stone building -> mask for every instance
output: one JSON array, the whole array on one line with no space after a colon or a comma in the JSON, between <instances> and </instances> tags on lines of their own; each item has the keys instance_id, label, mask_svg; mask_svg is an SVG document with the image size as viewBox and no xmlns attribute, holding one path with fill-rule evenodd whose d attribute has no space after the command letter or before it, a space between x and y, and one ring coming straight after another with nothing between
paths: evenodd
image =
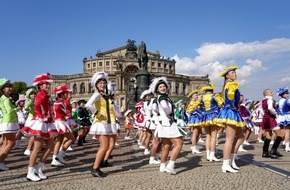
<instances>
[{"instance_id":1,"label":"stone building","mask_svg":"<svg viewBox=\"0 0 290 190\"><path fill-rule=\"evenodd\" d=\"M132 107L135 103L135 97L136 81L135 74L140 68L138 63L137 54L137 47L134 40L128 40L127 45L106 51L102 52L98 51L95 57L83 58L83 73L68 75L51 75L54 82L52 85L52 89L59 84L66 84L73 92L73 99L77 100L84 99L88 100L94 91L94 88L90 86L90 79L95 72L101 71L105 71L108 75L116 91L116 100L122 111ZM193 89L197 89L204 85L209 83L208 75L193 76L189 76L178 74L176 75L175 60L161 56L159 52L148 52L148 71L150 74L150 79L162 76L166 77L170 85L170 94L171 98L184 97Z\"/></svg>"}]
</instances>

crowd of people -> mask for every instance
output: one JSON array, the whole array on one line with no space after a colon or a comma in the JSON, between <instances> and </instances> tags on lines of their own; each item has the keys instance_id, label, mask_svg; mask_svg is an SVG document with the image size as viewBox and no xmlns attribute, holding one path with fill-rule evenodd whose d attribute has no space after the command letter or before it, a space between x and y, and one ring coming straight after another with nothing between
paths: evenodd
<instances>
[{"instance_id":1,"label":"crowd of people","mask_svg":"<svg viewBox=\"0 0 290 190\"><path fill-rule=\"evenodd\" d=\"M188 95L188 101L178 98L172 100L169 96L170 87L166 77L159 77L153 79L148 89L141 94L140 101L136 103L135 110L127 110L122 114L115 100L115 93L107 74L103 72L96 72L91 79L91 85L94 89L94 93L88 101L84 100L74 101L72 91L65 85L59 85L53 89L56 98L51 103L52 97L49 93L52 81L49 74L42 74L35 77L33 83L34 88L27 89L25 96L20 95L16 101L12 98L13 90L11 82L4 78L0 79L0 88L2 95L0 99L1 121L0 130L2 145L0 151L0 170L4 171L9 169L4 163L13 147L18 148L21 138L25 137L29 139L24 155L29 156L28 170L26 178L32 181L38 181L47 179L43 172L43 167L52 152L52 166L62 166L66 163L65 158L67 150L73 150L73 146L83 146L89 133L100 142L91 171L93 177L106 177L107 174L101 171L101 167L110 166L109 160L121 131L120 120L124 120L125 139L130 140L136 137L139 148L144 149L144 155L148 155L150 164L160 165L159 171L176 175L175 163L183 147L185 135L191 134L191 150L193 154L200 154L197 144L203 134L206 135L205 145L206 151L206 160L219 163L221 159L216 157L215 151L218 137L224 133L226 138L223 150L222 172L238 173L240 169L235 160L239 151L244 151L243 144L248 145L251 132L255 132L258 137L258 142L263 143L262 157L275 159L282 156L277 149L284 138L285 146L285 151L289 152L290 120L290 104L288 88L284 87L278 89L276 94L282 98L277 103L273 99L273 92L269 89L265 89L263 93L264 97L263 101L252 101L244 97L240 92L236 74L237 66L229 66L219 74L224 80L224 85L221 93L215 93L213 83L204 86L200 89L192 89ZM132 128L137 128L136 136L132 137ZM269 151L270 144L272 144L271 150Z\"/></svg>"}]
</instances>

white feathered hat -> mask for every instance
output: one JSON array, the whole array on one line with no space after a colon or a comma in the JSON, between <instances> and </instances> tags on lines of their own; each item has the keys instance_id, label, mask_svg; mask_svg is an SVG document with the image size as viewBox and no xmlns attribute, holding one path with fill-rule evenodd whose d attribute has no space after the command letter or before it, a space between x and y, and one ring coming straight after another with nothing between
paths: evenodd
<instances>
[{"instance_id":1,"label":"white feathered hat","mask_svg":"<svg viewBox=\"0 0 290 190\"><path fill-rule=\"evenodd\" d=\"M115 95L116 94L116 90L114 88L111 81L108 81L107 86L108 91L108 95Z\"/></svg>"},{"instance_id":2,"label":"white feathered hat","mask_svg":"<svg viewBox=\"0 0 290 190\"><path fill-rule=\"evenodd\" d=\"M141 93L140 98L141 99L145 98L146 96L152 93L153 93L151 89L150 88L146 90Z\"/></svg>"},{"instance_id":3,"label":"white feathered hat","mask_svg":"<svg viewBox=\"0 0 290 190\"><path fill-rule=\"evenodd\" d=\"M158 88L159 84L163 84L162 83L166 85L167 87L167 92L169 92L170 88L169 84L166 77L157 77L159 78L155 78L151 81L153 82L151 83L149 88L150 88L153 93L156 93Z\"/></svg>"},{"instance_id":4,"label":"white feathered hat","mask_svg":"<svg viewBox=\"0 0 290 190\"><path fill-rule=\"evenodd\" d=\"M91 86L94 87L95 87L96 82L100 79L105 79L108 84L108 75L104 72L97 72L92 76L91 81Z\"/></svg>"}]
</instances>

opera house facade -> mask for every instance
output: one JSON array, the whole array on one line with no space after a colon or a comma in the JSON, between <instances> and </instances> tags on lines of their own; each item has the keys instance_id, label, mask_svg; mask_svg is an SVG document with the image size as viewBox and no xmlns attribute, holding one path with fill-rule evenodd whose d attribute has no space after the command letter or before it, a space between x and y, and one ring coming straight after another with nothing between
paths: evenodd
<instances>
[{"instance_id":1,"label":"opera house facade","mask_svg":"<svg viewBox=\"0 0 290 190\"><path fill-rule=\"evenodd\" d=\"M90 79L95 72L102 71L106 72L116 91L115 99L122 112L132 107L135 103L135 94L137 83L135 75L140 69L138 61L138 48L135 44L135 41L129 39L126 45L121 47L102 52L98 51L94 57L90 56L89 58L86 57L82 60L83 64L83 72L79 74L63 75L56 75L50 74L54 82L51 89L52 89L59 84L66 84L73 92L73 99L78 100L83 99L88 100L94 91L94 88L90 86ZM167 77L170 87L170 97L173 99L177 97L185 98L188 93L193 89L198 89L204 85L209 83L208 75L189 76L178 74L176 74L176 61L173 59L162 57L159 52L154 52L147 51L148 58L147 69L150 75L150 80L156 77L160 77L162 76Z\"/></svg>"}]
</instances>

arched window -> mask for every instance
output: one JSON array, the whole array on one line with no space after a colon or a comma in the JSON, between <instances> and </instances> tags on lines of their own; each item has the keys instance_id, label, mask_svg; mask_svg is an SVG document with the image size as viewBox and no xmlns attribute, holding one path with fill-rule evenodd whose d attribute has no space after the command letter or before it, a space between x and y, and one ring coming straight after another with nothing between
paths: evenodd
<instances>
[{"instance_id":1,"label":"arched window","mask_svg":"<svg viewBox=\"0 0 290 190\"><path fill-rule=\"evenodd\" d=\"M179 83L176 83L175 88L175 93L179 94Z\"/></svg>"},{"instance_id":2,"label":"arched window","mask_svg":"<svg viewBox=\"0 0 290 190\"><path fill-rule=\"evenodd\" d=\"M85 84L83 83L81 83L80 88L80 94L84 94L85 92Z\"/></svg>"},{"instance_id":3,"label":"arched window","mask_svg":"<svg viewBox=\"0 0 290 190\"><path fill-rule=\"evenodd\" d=\"M116 83L113 79L111 82L111 87L112 85L113 92L116 92Z\"/></svg>"},{"instance_id":4,"label":"arched window","mask_svg":"<svg viewBox=\"0 0 290 190\"><path fill-rule=\"evenodd\" d=\"M74 84L73 87L73 94L76 94L77 92L77 84Z\"/></svg>"},{"instance_id":5,"label":"arched window","mask_svg":"<svg viewBox=\"0 0 290 190\"><path fill-rule=\"evenodd\" d=\"M92 93L92 89L93 91L91 84L89 82L88 87L89 91L87 92Z\"/></svg>"}]
</instances>

